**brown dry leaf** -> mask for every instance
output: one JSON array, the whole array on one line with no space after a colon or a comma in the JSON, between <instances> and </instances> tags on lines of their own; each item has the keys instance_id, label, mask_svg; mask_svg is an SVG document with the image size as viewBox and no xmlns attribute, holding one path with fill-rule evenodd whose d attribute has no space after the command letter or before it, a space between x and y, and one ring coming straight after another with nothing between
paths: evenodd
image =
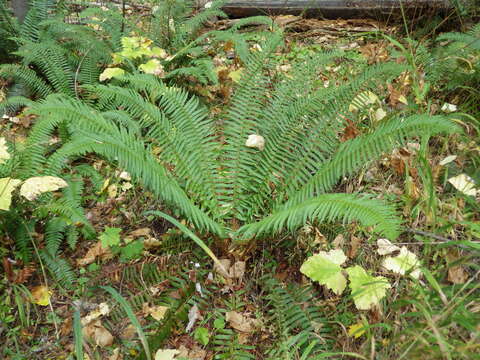
<instances>
[{"instance_id":1,"label":"brown dry leaf","mask_svg":"<svg viewBox=\"0 0 480 360\"><path fill-rule=\"evenodd\" d=\"M214 265L214 271L215 271L222 276L226 278L228 278L230 277L230 273L231 261L228 259L221 259L219 261L222 266L223 266L223 270L216 262Z\"/></svg>"},{"instance_id":2,"label":"brown dry leaf","mask_svg":"<svg viewBox=\"0 0 480 360\"><path fill-rule=\"evenodd\" d=\"M448 275L447 279L452 283L457 284L461 284L465 283L468 279L468 275L467 273L461 265L457 265L449 267L448 271ZM448 263L451 263L456 261L459 259L459 255L457 251L451 251L451 252L447 254L447 259Z\"/></svg>"},{"instance_id":3,"label":"brown dry leaf","mask_svg":"<svg viewBox=\"0 0 480 360\"><path fill-rule=\"evenodd\" d=\"M113 257L113 256L109 248L103 248L100 241L93 246L93 247L89 249L87 253L82 259L78 259L77 261L77 265L80 266L84 266L93 263L96 259L97 257L101 259L102 260L107 260Z\"/></svg>"},{"instance_id":4,"label":"brown dry leaf","mask_svg":"<svg viewBox=\"0 0 480 360\"><path fill-rule=\"evenodd\" d=\"M144 227L146 228L141 228L133 231L129 233L129 237L130 236L134 238L141 237L146 237L150 236L151 230L150 228Z\"/></svg>"},{"instance_id":5,"label":"brown dry leaf","mask_svg":"<svg viewBox=\"0 0 480 360\"><path fill-rule=\"evenodd\" d=\"M142 308L143 313L145 317L149 315L151 315L155 320L159 321L163 319L166 313L169 309L169 307L165 306L157 305L151 306L150 307L148 303L143 303Z\"/></svg>"},{"instance_id":6,"label":"brown dry leaf","mask_svg":"<svg viewBox=\"0 0 480 360\"><path fill-rule=\"evenodd\" d=\"M207 352L199 347L195 345L192 349L188 349L185 345L181 345L178 349L179 353L177 354L179 359L180 358L184 358L194 360L203 360L207 357Z\"/></svg>"},{"instance_id":7,"label":"brown dry leaf","mask_svg":"<svg viewBox=\"0 0 480 360\"><path fill-rule=\"evenodd\" d=\"M123 358L122 354L120 352L120 348L116 348L115 350L114 348L112 355L107 359L110 360L122 360Z\"/></svg>"},{"instance_id":8,"label":"brown dry leaf","mask_svg":"<svg viewBox=\"0 0 480 360\"><path fill-rule=\"evenodd\" d=\"M394 88L392 84L388 83L390 84L387 84L387 87L389 94L388 100L390 105L395 108L400 107L402 103L406 106L407 102L405 95L403 94L398 90Z\"/></svg>"},{"instance_id":9,"label":"brown dry leaf","mask_svg":"<svg viewBox=\"0 0 480 360\"><path fill-rule=\"evenodd\" d=\"M70 334L72 330L72 324L73 322L72 317L67 317L63 322L60 328L59 334L63 337L70 335Z\"/></svg>"},{"instance_id":10,"label":"brown dry leaf","mask_svg":"<svg viewBox=\"0 0 480 360\"><path fill-rule=\"evenodd\" d=\"M239 279L241 280L243 277L245 272L246 266L245 262L241 261L236 261L230 269L230 275L232 278Z\"/></svg>"},{"instance_id":11,"label":"brown dry leaf","mask_svg":"<svg viewBox=\"0 0 480 360\"><path fill-rule=\"evenodd\" d=\"M346 120L348 125L345 128L343 133L341 137L341 141L344 142L348 140L356 138L359 134L359 131L355 124L351 120L347 119Z\"/></svg>"},{"instance_id":12,"label":"brown dry leaf","mask_svg":"<svg viewBox=\"0 0 480 360\"><path fill-rule=\"evenodd\" d=\"M244 316L244 315L234 311L230 311L226 313L226 320L232 328L233 328L239 331L247 333L251 333L254 329L256 325L257 321L248 317Z\"/></svg>"},{"instance_id":13,"label":"brown dry leaf","mask_svg":"<svg viewBox=\"0 0 480 360\"><path fill-rule=\"evenodd\" d=\"M83 334L85 338L91 340L97 345L101 347L105 347L109 346L113 344L114 339L111 333L102 325L101 320L95 320L83 328Z\"/></svg>"},{"instance_id":14,"label":"brown dry leaf","mask_svg":"<svg viewBox=\"0 0 480 360\"><path fill-rule=\"evenodd\" d=\"M343 234L340 234L336 236L332 243L334 249L338 249L342 248L345 242L345 238L344 238Z\"/></svg>"},{"instance_id":15,"label":"brown dry leaf","mask_svg":"<svg viewBox=\"0 0 480 360\"><path fill-rule=\"evenodd\" d=\"M27 265L17 273L14 282L17 284L23 284L27 282L30 277L34 274L36 270L33 266L29 265Z\"/></svg>"},{"instance_id":16,"label":"brown dry leaf","mask_svg":"<svg viewBox=\"0 0 480 360\"><path fill-rule=\"evenodd\" d=\"M352 235L350 241L350 248L347 254L348 257L352 259L353 258L355 258L358 252L358 249L363 239L360 238Z\"/></svg>"},{"instance_id":17,"label":"brown dry leaf","mask_svg":"<svg viewBox=\"0 0 480 360\"><path fill-rule=\"evenodd\" d=\"M135 326L131 324L130 324L126 326L120 334L120 338L123 340L131 340L135 338L137 333Z\"/></svg>"}]
</instances>

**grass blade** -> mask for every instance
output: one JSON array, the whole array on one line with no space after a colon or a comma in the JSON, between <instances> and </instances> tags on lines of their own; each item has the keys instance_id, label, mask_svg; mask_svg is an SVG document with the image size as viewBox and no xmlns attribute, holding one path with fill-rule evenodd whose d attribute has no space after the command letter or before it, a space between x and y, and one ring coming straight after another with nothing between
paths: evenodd
<instances>
[{"instance_id":1,"label":"grass blade","mask_svg":"<svg viewBox=\"0 0 480 360\"><path fill-rule=\"evenodd\" d=\"M77 360L84 360L83 349L83 341L82 326L80 318L80 313L78 309L74 312L73 327L74 332L75 350L75 355Z\"/></svg>"},{"instance_id":2,"label":"grass blade","mask_svg":"<svg viewBox=\"0 0 480 360\"><path fill-rule=\"evenodd\" d=\"M136 329L148 360L151 360L151 355L146 337L140 324L134 313L134 312L130 304L113 288L109 286L101 286L101 288L105 290L122 306L126 313L129 319Z\"/></svg>"}]
</instances>

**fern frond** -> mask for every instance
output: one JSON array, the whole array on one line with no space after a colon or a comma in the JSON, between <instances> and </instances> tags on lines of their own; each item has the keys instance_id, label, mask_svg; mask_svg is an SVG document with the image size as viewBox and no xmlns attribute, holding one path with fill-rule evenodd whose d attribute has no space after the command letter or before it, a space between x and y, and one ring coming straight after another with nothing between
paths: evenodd
<instances>
[{"instance_id":1,"label":"fern frond","mask_svg":"<svg viewBox=\"0 0 480 360\"><path fill-rule=\"evenodd\" d=\"M444 116L414 115L404 119L394 118L375 129L370 133L359 136L342 144L335 153L332 159L322 165L311 179L302 187L298 190L294 189L287 191L288 201L281 207L284 208L298 204L318 194L324 193L330 190L342 176L346 176L352 173L368 162L386 152L390 151L395 147L405 143L407 138L421 134L428 134L433 135L443 133L449 133L460 132L461 130L457 125Z\"/></svg>"},{"instance_id":2,"label":"fern frond","mask_svg":"<svg viewBox=\"0 0 480 360\"><path fill-rule=\"evenodd\" d=\"M0 77L5 78L12 78L26 85L33 93L42 97L45 97L52 93L53 91L52 87L39 77L35 71L25 66L17 64L5 64L0 66Z\"/></svg>"},{"instance_id":3,"label":"fern frond","mask_svg":"<svg viewBox=\"0 0 480 360\"><path fill-rule=\"evenodd\" d=\"M285 229L293 231L308 221L330 222L337 221L344 223L348 223L354 221L358 221L364 226L373 226L377 232L389 238L394 239L398 236L400 222L395 213L392 207L388 206L383 202L366 196L361 196L354 194L339 194L324 194L296 205L291 205L287 208L273 213L258 222L245 225L238 230L237 235L240 240L250 239L268 234L277 233Z\"/></svg>"}]
</instances>

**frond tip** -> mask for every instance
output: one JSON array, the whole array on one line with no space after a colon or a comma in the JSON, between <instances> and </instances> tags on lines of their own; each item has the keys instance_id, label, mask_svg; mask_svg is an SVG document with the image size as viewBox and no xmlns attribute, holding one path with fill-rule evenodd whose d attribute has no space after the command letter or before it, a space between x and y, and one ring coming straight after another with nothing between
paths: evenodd
<instances>
[{"instance_id":1,"label":"frond tip","mask_svg":"<svg viewBox=\"0 0 480 360\"><path fill-rule=\"evenodd\" d=\"M399 234L400 221L393 208L382 201L365 195L338 193L336 194L324 194L283 210L278 211L258 222L245 225L238 230L237 234L237 241L243 241L272 233L278 233L284 229L294 230L309 221L314 220L321 222L329 222L338 221L345 223L356 221L360 222L363 226L373 226L377 232L391 239L395 239Z\"/></svg>"}]
</instances>

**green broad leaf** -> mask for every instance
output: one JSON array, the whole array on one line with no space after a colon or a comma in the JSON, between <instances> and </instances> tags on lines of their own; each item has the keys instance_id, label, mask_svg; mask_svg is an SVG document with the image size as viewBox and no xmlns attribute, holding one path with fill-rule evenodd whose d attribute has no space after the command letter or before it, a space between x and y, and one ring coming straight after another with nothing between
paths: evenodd
<instances>
[{"instance_id":1,"label":"green broad leaf","mask_svg":"<svg viewBox=\"0 0 480 360\"><path fill-rule=\"evenodd\" d=\"M4 210L8 211L10 208L13 190L21 183L21 180L9 178L5 178L0 178L0 210Z\"/></svg>"},{"instance_id":2,"label":"green broad leaf","mask_svg":"<svg viewBox=\"0 0 480 360\"><path fill-rule=\"evenodd\" d=\"M225 322L224 318L218 318L214 320L213 325L215 329L220 330L225 328Z\"/></svg>"},{"instance_id":3,"label":"green broad leaf","mask_svg":"<svg viewBox=\"0 0 480 360\"><path fill-rule=\"evenodd\" d=\"M118 246L120 243L120 234L121 230L120 228L116 228L106 227L104 231L99 237L101 243L104 248L109 248L113 246Z\"/></svg>"},{"instance_id":4,"label":"green broad leaf","mask_svg":"<svg viewBox=\"0 0 480 360\"><path fill-rule=\"evenodd\" d=\"M417 279L421 276L420 264L418 259L416 255L408 250L404 245L400 250L399 256L391 257L387 257L383 262L383 267L398 274L403 275L409 273L413 278Z\"/></svg>"},{"instance_id":5,"label":"green broad leaf","mask_svg":"<svg viewBox=\"0 0 480 360\"><path fill-rule=\"evenodd\" d=\"M144 248L143 241L139 240L132 242L125 246L121 248L120 254L120 260L123 262L127 262L134 259L139 258L142 253Z\"/></svg>"},{"instance_id":6,"label":"green broad leaf","mask_svg":"<svg viewBox=\"0 0 480 360\"><path fill-rule=\"evenodd\" d=\"M357 265L346 269L349 276L350 283L349 286L352 291L352 296L356 307L360 310L367 310L372 308L372 306L379 304L379 302L386 294L386 290L391 287L386 278L381 276L375 277L370 275L360 266Z\"/></svg>"},{"instance_id":7,"label":"green broad leaf","mask_svg":"<svg viewBox=\"0 0 480 360\"><path fill-rule=\"evenodd\" d=\"M210 337L210 335L208 329L204 327L198 327L194 332L194 339L198 341L201 344L205 346L208 344Z\"/></svg>"},{"instance_id":8,"label":"green broad leaf","mask_svg":"<svg viewBox=\"0 0 480 360\"><path fill-rule=\"evenodd\" d=\"M125 71L123 69L116 67L112 67L114 68L108 68L106 69L100 74L99 79L101 82L113 78L118 78L124 75Z\"/></svg>"},{"instance_id":9,"label":"green broad leaf","mask_svg":"<svg viewBox=\"0 0 480 360\"><path fill-rule=\"evenodd\" d=\"M346 287L347 281L343 274L341 265L345 262L347 258L342 250L337 249L326 252L321 252L308 258L303 264L300 269L303 274L332 290L335 294L340 295Z\"/></svg>"},{"instance_id":10,"label":"green broad leaf","mask_svg":"<svg viewBox=\"0 0 480 360\"><path fill-rule=\"evenodd\" d=\"M145 73L150 74L159 75L163 74L164 70L162 65L159 60L155 59L150 59L147 63L139 65L139 70Z\"/></svg>"},{"instance_id":11,"label":"green broad leaf","mask_svg":"<svg viewBox=\"0 0 480 360\"><path fill-rule=\"evenodd\" d=\"M240 80L242 76L243 69L241 68L238 69L229 73L228 76L233 82L238 83Z\"/></svg>"}]
</instances>

